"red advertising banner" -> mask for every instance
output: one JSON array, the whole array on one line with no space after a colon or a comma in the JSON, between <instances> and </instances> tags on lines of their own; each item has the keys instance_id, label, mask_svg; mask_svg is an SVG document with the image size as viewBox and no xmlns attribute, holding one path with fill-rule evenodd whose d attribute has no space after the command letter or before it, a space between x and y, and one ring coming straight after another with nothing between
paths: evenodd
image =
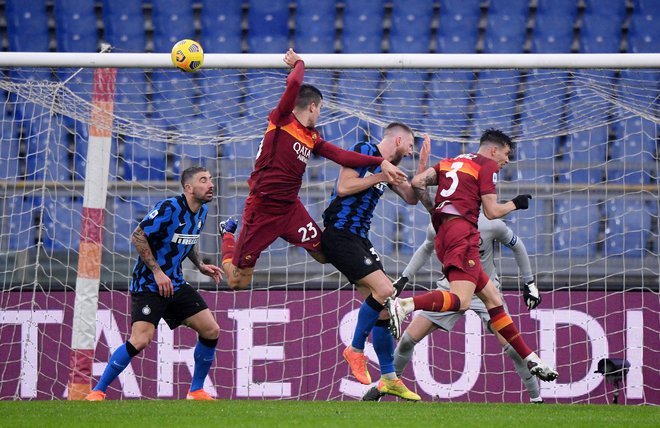
<instances>
[{"instance_id":1,"label":"red advertising banner","mask_svg":"<svg viewBox=\"0 0 660 428\"><path fill-rule=\"evenodd\" d=\"M357 383L340 355L351 339L360 303L353 291L270 291L201 292L222 328L215 361L204 388L218 398L249 399L356 400L370 387ZM546 362L557 367L560 374L558 381L540 385L545 402L604 403L612 401L613 388L596 369L601 358L624 358L631 364L618 401L629 404L660 404L660 306L657 294L650 292L561 292L545 293L543 304L535 310L527 311L516 294L504 293L511 313L526 340ZM33 293L4 292L2 296L0 311L0 399L64 399L67 395L74 293L69 292ZM416 346L413 359L404 373L405 382L425 400L490 402L527 402L528 398L511 362L491 333L484 334L480 319L469 311L452 333L437 331ZM108 391L108 399L157 398L183 399L190 383L196 334L184 327L172 331L162 322L153 343L137 357ZM101 374L111 352L128 338L130 330L130 298L126 292L101 292L96 324L96 350L93 374L95 380ZM369 344L365 350L371 362L370 369L374 381L378 380L377 358Z\"/></svg>"}]
</instances>

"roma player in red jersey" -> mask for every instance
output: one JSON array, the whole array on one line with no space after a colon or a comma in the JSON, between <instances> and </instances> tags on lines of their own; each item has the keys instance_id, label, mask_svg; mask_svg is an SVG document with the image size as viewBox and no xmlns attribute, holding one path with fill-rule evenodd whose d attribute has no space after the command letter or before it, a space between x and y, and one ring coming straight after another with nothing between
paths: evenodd
<instances>
[{"instance_id":1,"label":"roma player in red jersey","mask_svg":"<svg viewBox=\"0 0 660 428\"><path fill-rule=\"evenodd\" d=\"M557 372L542 362L536 353L531 350L520 335L516 326L504 309L501 297L492 281L484 271L480 260L479 247L480 236L477 227L479 212L482 205L484 214L489 219L500 218L517 209L527 209L531 195L520 195L504 203L498 203L496 192L497 172L507 164L514 145L508 136L499 130L489 129L482 134L478 151L444 160L413 178L412 185L425 207L429 210L436 233L434 244L437 255L443 266L443 273L450 283L450 291L438 290L405 299L388 300L387 307L390 312L391 327L395 337L399 338L401 323L410 312L420 309L435 312L464 311L469 308L472 296L476 294L484 303L491 319L491 327L503 336L506 340L526 362L530 372L542 380L549 381L556 379ZM431 201L426 187L438 185L435 202Z\"/></svg>"},{"instance_id":2,"label":"roma player in red jersey","mask_svg":"<svg viewBox=\"0 0 660 428\"><path fill-rule=\"evenodd\" d=\"M262 251L280 237L292 244L305 248L313 258L322 263L326 262L320 246L321 230L301 202L298 195L308 160L312 154L323 156L345 167L353 168L380 165L389 183L397 186L406 180L405 174L388 161L380 157L369 156L341 149L322 139L315 127L321 111L322 93L314 86L302 84L304 75L304 63L300 56L291 49L285 54L284 62L293 68L287 79L286 88L277 106L268 116L268 127L258 151L254 169L248 181L250 192L243 210L241 232L236 240L233 234L237 226L233 218L220 223L220 232L223 236L222 250L222 266L231 289L246 289L251 282L255 264Z\"/></svg>"}]
</instances>

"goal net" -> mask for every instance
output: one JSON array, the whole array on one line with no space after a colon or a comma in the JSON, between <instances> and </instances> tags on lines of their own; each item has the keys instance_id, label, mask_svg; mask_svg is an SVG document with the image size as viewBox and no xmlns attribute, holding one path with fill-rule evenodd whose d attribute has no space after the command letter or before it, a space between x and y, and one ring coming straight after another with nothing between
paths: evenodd
<instances>
[{"instance_id":1,"label":"goal net","mask_svg":"<svg viewBox=\"0 0 660 428\"><path fill-rule=\"evenodd\" d=\"M658 149L660 68L483 68L475 55L474 64L460 69L366 64L364 68L316 68L309 61L305 79L325 94L319 128L324 138L346 149L360 141L378 142L388 122L406 122L419 136L428 132L432 141L431 165L442 158L476 150L481 131L494 126L511 135L518 145L511 163L500 173L499 200L505 200L521 193L533 194L529 210L511 213L506 221L526 246L543 300L538 308L528 312L522 301L522 281L511 251L503 247L497 260L508 308L528 344L561 373L558 381L541 385L545 402L607 403L619 392L619 401L631 404L660 404L659 216ZM287 70L280 68L206 68L190 75L170 68L114 68L6 67L1 69L0 224L0 399L77 399L101 374L111 352L128 338L130 330L130 296L126 290L137 255L129 240L132 230L158 200L180 193L179 173L189 165L205 165L213 174L217 190L200 244L202 257L220 265L217 222L229 216L239 217L248 192L247 183L269 113L283 92ZM351 285L330 265L320 265L300 249L279 240L260 256L251 289L232 293L223 282L218 287L187 264L183 276L201 292L222 328L216 358L204 388L219 398L354 400L369 389L352 378L340 353L351 340L361 299ZM451 333L438 331L419 343L403 380L427 401L526 402L529 398L507 355L470 311ZM172 331L161 323L153 342L108 389L108 398L183 398L191 379L195 334L184 328ZM398 277L423 239L430 218L421 206L408 206L392 192L386 192L376 209L370 235L390 278ZM299 196L319 225L340 166L322 158L310 159ZM433 256L404 292L409 295L435 287L439 264ZM622 359L630 365L617 373L598 374L599 360ZM417 165L418 144L415 157L400 165L412 177ZM373 379L378 379L378 367L372 363L369 368ZM370 361L378 361L370 344L366 350Z\"/></svg>"}]
</instances>

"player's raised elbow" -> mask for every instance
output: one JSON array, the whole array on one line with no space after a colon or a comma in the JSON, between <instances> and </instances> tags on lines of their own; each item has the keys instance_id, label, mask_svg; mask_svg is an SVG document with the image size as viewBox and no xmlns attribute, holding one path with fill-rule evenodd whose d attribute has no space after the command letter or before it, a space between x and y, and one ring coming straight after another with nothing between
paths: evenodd
<instances>
[{"instance_id":1,"label":"player's raised elbow","mask_svg":"<svg viewBox=\"0 0 660 428\"><path fill-rule=\"evenodd\" d=\"M411 186L414 188L422 189L426 188L426 182L423 175L421 174L417 174L412 178L411 182Z\"/></svg>"},{"instance_id":2,"label":"player's raised elbow","mask_svg":"<svg viewBox=\"0 0 660 428\"><path fill-rule=\"evenodd\" d=\"M489 220L493 220L498 218L500 217L495 216L495 215L491 209L487 209L484 205L483 210L484 216Z\"/></svg>"}]
</instances>

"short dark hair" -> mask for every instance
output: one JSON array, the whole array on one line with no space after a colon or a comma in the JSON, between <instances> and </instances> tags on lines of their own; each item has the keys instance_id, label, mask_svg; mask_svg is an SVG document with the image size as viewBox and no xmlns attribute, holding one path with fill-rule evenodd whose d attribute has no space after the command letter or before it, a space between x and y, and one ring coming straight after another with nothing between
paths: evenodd
<instances>
[{"instance_id":1,"label":"short dark hair","mask_svg":"<svg viewBox=\"0 0 660 428\"><path fill-rule=\"evenodd\" d=\"M191 180L193 176L200 172L208 172L208 169L204 167L200 166L191 166L183 171L181 174L180 180L182 187L185 187L185 184Z\"/></svg>"},{"instance_id":2,"label":"short dark hair","mask_svg":"<svg viewBox=\"0 0 660 428\"><path fill-rule=\"evenodd\" d=\"M297 108L305 108L309 106L312 102L318 105L323 98L321 91L312 85L304 84L300 88L298 94L295 104Z\"/></svg>"},{"instance_id":3,"label":"short dark hair","mask_svg":"<svg viewBox=\"0 0 660 428\"><path fill-rule=\"evenodd\" d=\"M386 134L392 129L397 128L401 128L407 132L414 136L414 133L412 129L407 125L403 123L399 122L391 122L385 129L384 134Z\"/></svg>"},{"instance_id":4,"label":"short dark hair","mask_svg":"<svg viewBox=\"0 0 660 428\"><path fill-rule=\"evenodd\" d=\"M507 145L511 150L513 153L515 149L515 143L513 143L510 137L502 131L494 128L489 128L481 134L480 142L480 146L484 145L488 143L492 143L497 145L503 148Z\"/></svg>"}]
</instances>

